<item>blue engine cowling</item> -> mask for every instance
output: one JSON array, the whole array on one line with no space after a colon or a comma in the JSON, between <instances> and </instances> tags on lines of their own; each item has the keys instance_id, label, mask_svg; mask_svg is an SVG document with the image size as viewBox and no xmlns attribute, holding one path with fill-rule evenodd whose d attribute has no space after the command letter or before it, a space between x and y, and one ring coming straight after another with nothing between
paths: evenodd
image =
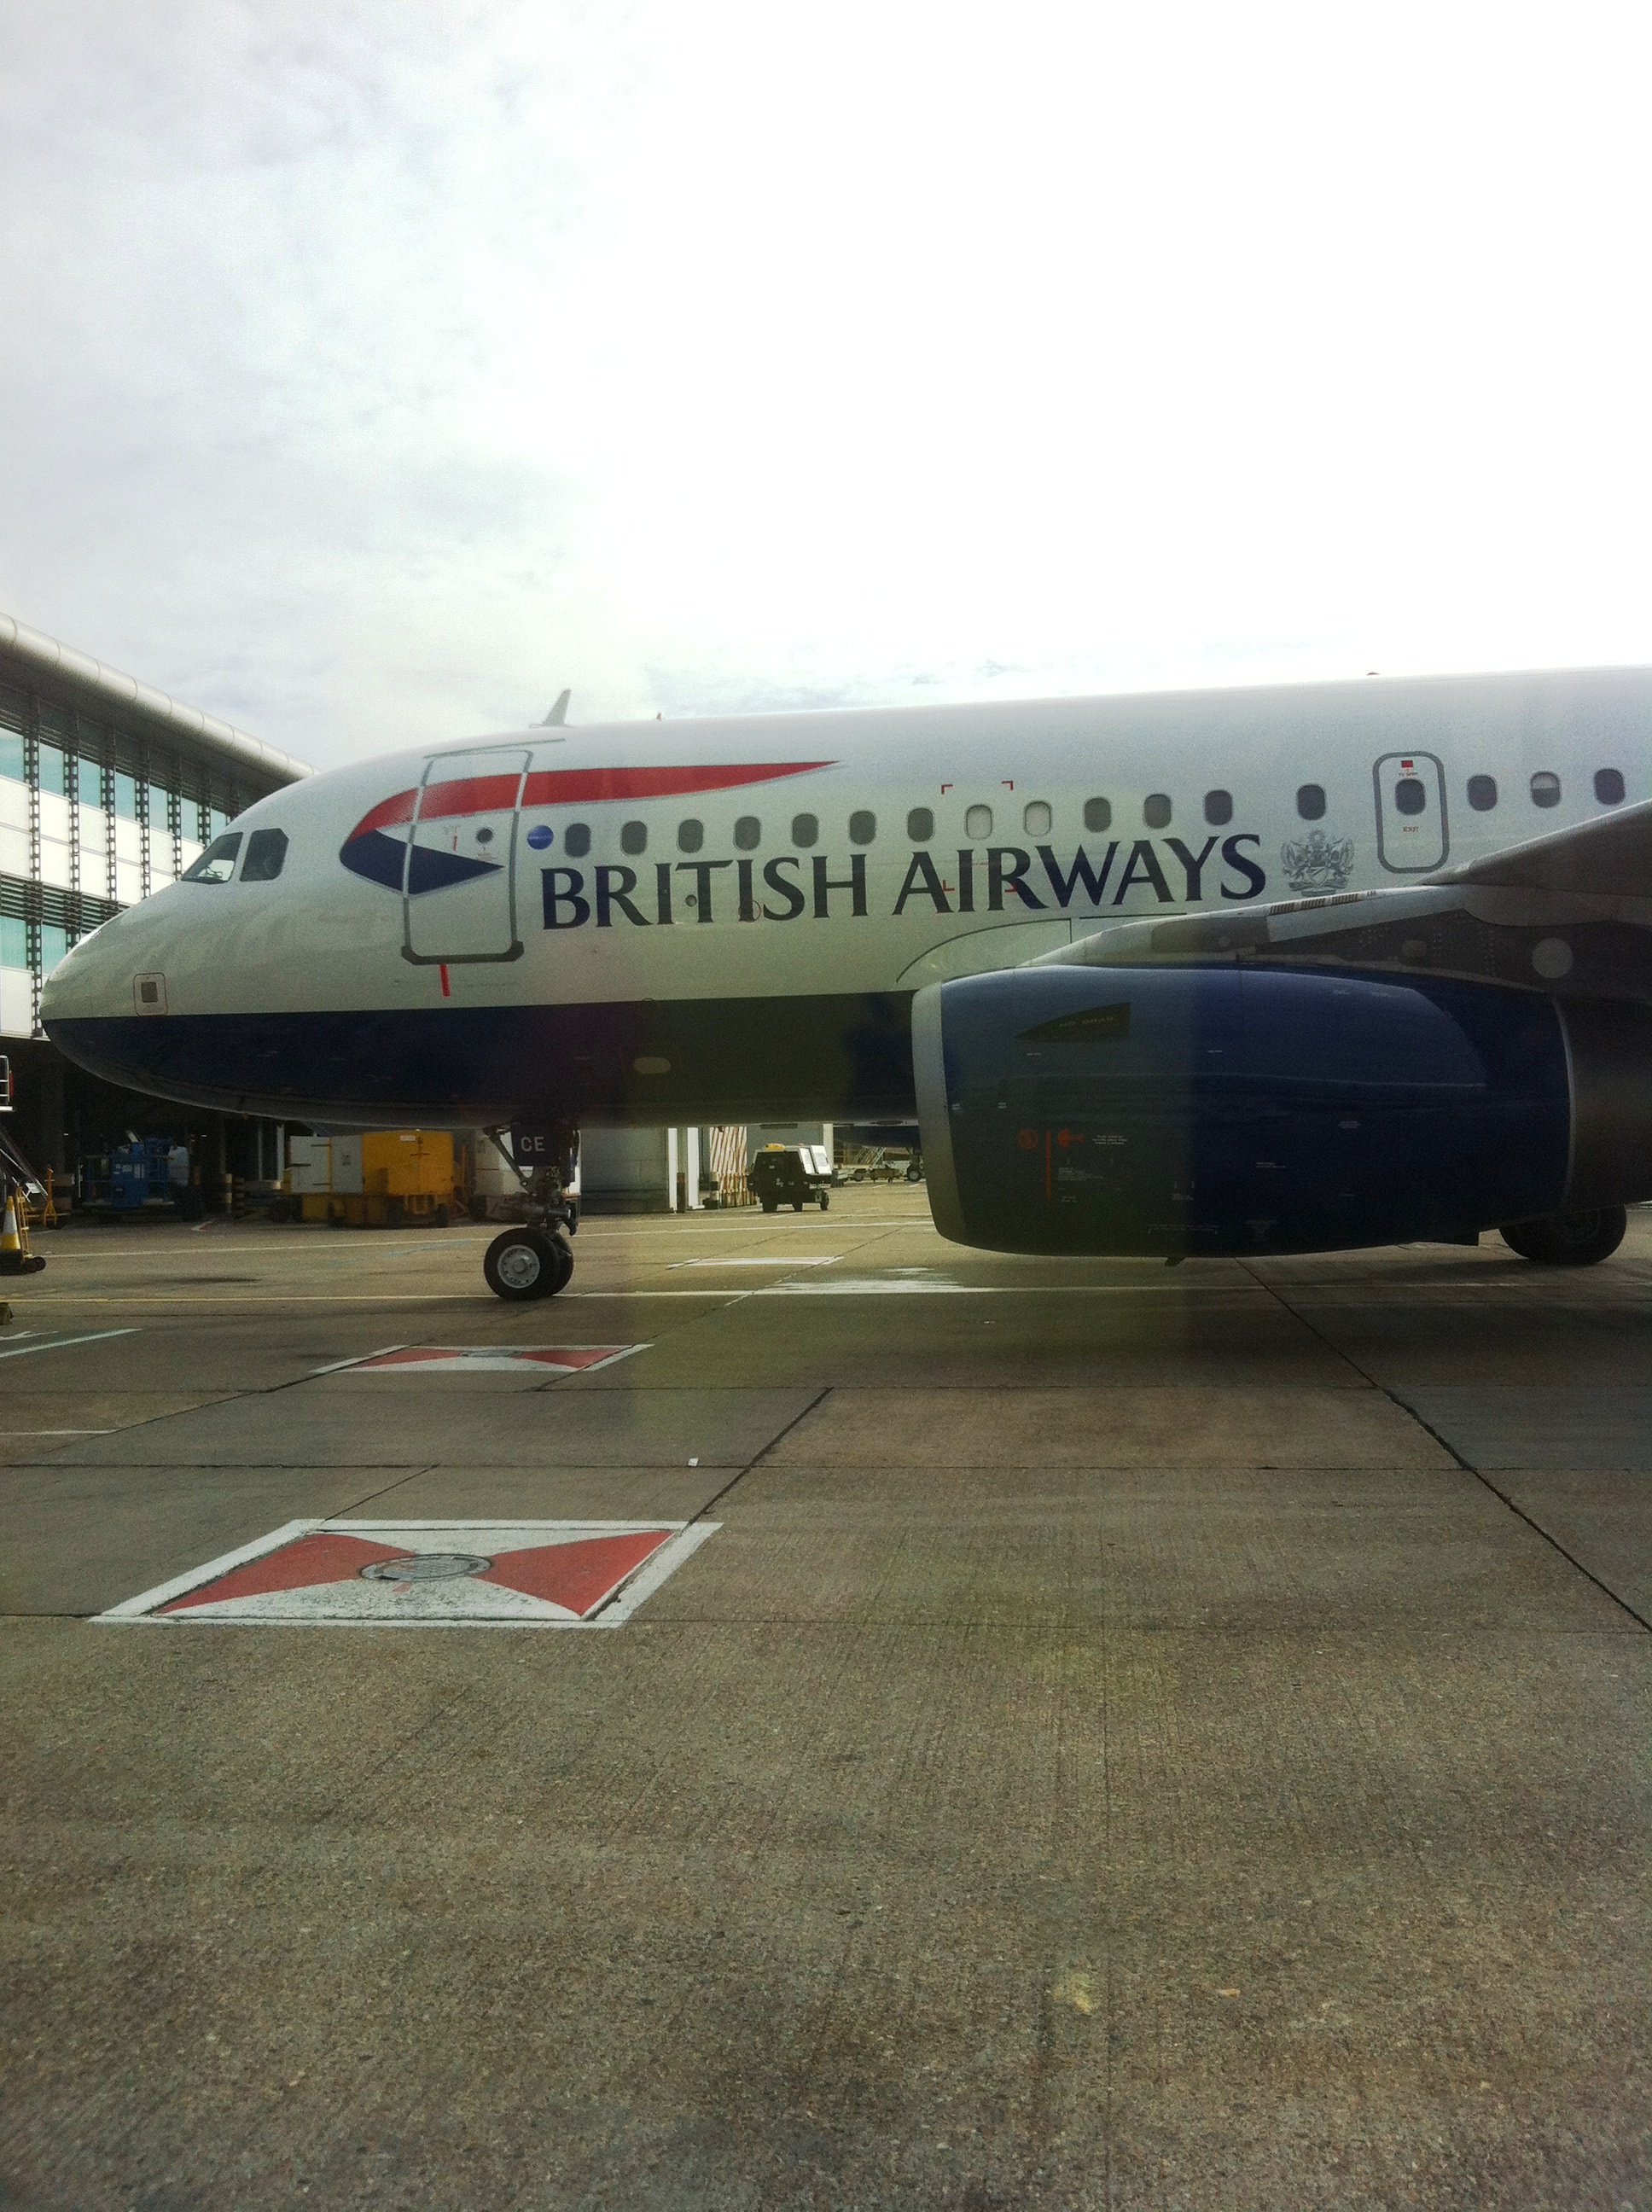
<instances>
[{"instance_id":1,"label":"blue engine cowling","mask_svg":"<svg viewBox=\"0 0 1652 2212\"><path fill-rule=\"evenodd\" d=\"M1050 967L1004 971L930 987L914 1003L914 1060L926 1170L936 1224L953 1240L996 1250L1175 1256L1336 1249L1400 1241L1464 1237L1486 1227L1652 1194L1652 1019L1635 1007L1558 1004L1540 995L1478 984L1228 967L1183 969Z\"/></svg>"}]
</instances>

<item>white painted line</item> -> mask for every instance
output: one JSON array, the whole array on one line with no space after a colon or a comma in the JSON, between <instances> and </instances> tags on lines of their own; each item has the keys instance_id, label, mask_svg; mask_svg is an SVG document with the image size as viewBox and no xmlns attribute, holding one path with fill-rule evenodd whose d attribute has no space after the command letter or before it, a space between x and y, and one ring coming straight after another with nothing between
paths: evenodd
<instances>
[{"instance_id":1,"label":"white painted line","mask_svg":"<svg viewBox=\"0 0 1652 2212\"><path fill-rule=\"evenodd\" d=\"M74 1346L106 1340L139 1332L135 1326L22 1346L0 1352L0 1358L7 1358L37 1352L70 1347Z\"/></svg>"},{"instance_id":2,"label":"white painted line","mask_svg":"<svg viewBox=\"0 0 1652 2212\"><path fill-rule=\"evenodd\" d=\"M687 1268L771 1267L786 1268L828 1266L838 1263L844 1255L762 1257L699 1258L668 1263L668 1271Z\"/></svg>"},{"instance_id":3,"label":"white painted line","mask_svg":"<svg viewBox=\"0 0 1652 2212\"><path fill-rule=\"evenodd\" d=\"M313 1377L340 1371L356 1366L363 1360L384 1357L390 1353L407 1348L403 1345L398 1344L378 1348L372 1352L311 1370L310 1373Z\"/></svg>"},{"instance_id":4,"label":"white painted line","mask_svg":"<svg viewBox=\"0 0 1652 2212\"><path fill-rule=\"evenodd\" d=\"M94 1618L100 1622L137 1618L242 1564L246 1564L300 1535L323 1526L319 1521L303 1519L285 1523L276 1530L200 1566L194 1568L136 1598L122 1602Z\"/></svg>"},{"instance_id":5,"label":"white painted line","mask_svg":"<svg viewBox=\"0 0 1652 2212\"><path fill-rule=\"evenodd\" d=\"M623 1586L618 1596L587 1621L578 1625L598 1629L622 1626L701 1545L720 1528L721 1523L697 1522L689 1525L645 1563L633 1579Z\"/></svg>"}]
</instances>

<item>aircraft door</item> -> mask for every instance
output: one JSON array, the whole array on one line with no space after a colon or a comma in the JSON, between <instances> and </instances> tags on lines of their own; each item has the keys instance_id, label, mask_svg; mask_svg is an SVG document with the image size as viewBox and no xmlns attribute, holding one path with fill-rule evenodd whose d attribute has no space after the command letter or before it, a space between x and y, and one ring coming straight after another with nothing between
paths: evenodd
<instances>
[{"instance_id":1,"label":"aircraft door","mask_svg":"<svg viewBox=\"0 0 1652 2212\"><path fill-rule=\"evenodd\" d=\"M1424 752L1384 755L1374 766L1374 782L1379 857L1384 868L1394 873L1425 872L1442 866L1449 850L1443 768L1438 757Z\"/></svg>"},{"instance_id":2,"label":"aircraft door","mask_svg":"<svg viewBox=\"0 0 1652 2212\"><path fill-rule=\"evenodd\" d=\"M527 747L513 746L434 754L428 759L415 802L403 877L404 957L416 964L453 964L507 961L521 957L524 948L518 932L516 902L517 856L522 799L531 755Z\"/></svg>"}]
</instances>

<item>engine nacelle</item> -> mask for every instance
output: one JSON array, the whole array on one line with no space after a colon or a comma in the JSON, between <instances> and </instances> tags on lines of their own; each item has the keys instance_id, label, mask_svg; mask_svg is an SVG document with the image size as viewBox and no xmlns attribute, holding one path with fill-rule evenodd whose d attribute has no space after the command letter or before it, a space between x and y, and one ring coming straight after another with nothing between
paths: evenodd
<instances>
[{"instance_id":1,"label":"engine nacelle","mask_svg":"<svg viewBox=\"0 0 1652 2212\"><path fill-rule=\"evenodd\" d=\"M1241 968L1096 969L1052 966L998 972L929 987L913 1003L914 1061L926 1172L936 1225L955 1242L1006 1251L1177 1256L1339 1249L1399 1241L1463 1238L1487 1227L1652 1195L1652 1013L1621 1004L1559 1004L1542 995L1476 983Z\"/></svg>"}]
</instances>

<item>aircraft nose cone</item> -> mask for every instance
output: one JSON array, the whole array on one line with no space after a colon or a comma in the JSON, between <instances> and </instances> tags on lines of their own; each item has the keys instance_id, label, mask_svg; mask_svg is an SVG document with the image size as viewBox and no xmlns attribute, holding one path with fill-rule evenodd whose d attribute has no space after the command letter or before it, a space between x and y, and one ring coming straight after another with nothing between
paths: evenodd
<instances>
[{"instance_id":1,"label":"aircraft nose cone","mask_svg":"<svg viewBox=\"0 0 1652 2212\"><path fill-rule=\"evenodd\" d=\"M150 1054L146 1047L158 1041L154 1025L175 1011L170 1002L163 945L146 917L136 911L113 917L74 948L45 982L41 999L41 1021L49 1038L70 1060L107 1079L141 1085Z\"/></svg>"}]
</instances>

